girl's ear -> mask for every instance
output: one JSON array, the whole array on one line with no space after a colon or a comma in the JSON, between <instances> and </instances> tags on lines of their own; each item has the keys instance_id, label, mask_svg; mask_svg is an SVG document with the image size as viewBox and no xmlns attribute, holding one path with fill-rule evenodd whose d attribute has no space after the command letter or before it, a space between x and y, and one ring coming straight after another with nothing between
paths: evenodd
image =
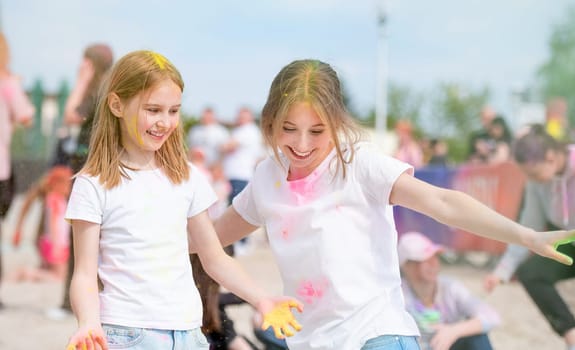
<instances>
[{"instance_id":1,"label":"girl's ear","mask_svg":"<svg viewBox=\"0 0 575 350\"><path fill-rule=\"evenodd\" d=\"M110 93L108 97L108 106L113 115L119 118L123 117L123 105L121 100L118 95L114 93Z\"/></svg>"}]
</instances>

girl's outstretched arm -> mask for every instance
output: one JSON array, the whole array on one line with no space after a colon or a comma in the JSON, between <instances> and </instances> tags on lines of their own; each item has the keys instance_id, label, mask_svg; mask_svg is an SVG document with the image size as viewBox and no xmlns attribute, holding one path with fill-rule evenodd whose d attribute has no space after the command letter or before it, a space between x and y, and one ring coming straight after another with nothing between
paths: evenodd
<instances>
[{"instance_id":1,"label":"girl's outstretched arm","mask_svg":"<svg viewBox=\"0 0 575 350\"><path fill-rule=\"evenodd\" d=\"M523 245L538 254L568 265L572 265L572 258L556 251L557 245L566 243L575 240L575 231L556 231L540 233L521 225L510 219L496 212L470 196L462 192L437 187L404 173L395 181L390 197L390 203L403 206L426 215L444 224L462 229L490 239Z\"/></svg>"},{"instance_id":2,"label":"girl's outstretched arm","mask_svg":"<svg viewBox=\"0 0 575 350\"><path fill-rule=\"evenodd\" d=\"M242 218L232 206L229 206L222 216L214 222L214 226L222 246L225 247L245 237L257 229L258 227L250 224Z\"/></svg>"},{"instance_id":3,"label":"girl's outstretched arm","mask_svg":"<svg viewBox=\"0 0 575 350\"><path fill-rule=\"evenodd\" d=\"M191 249L196 251L205 270L213 279L230 291L254 306L263 317L265 327L271 326L278 337L293 335L292 328L298 331L301 327L295 319L291 311L292 306L296 308L301 312L304 306L295 299L287 297L272 297L259 286L255 282L235 259L225 253L213 227L212 222L206 211L188 219L188 235ZM243 225L243 230L249 227L245 221L237 226ZM235 215L240 218L234 210ZM242 226L237 228L241 230Z\"/></svg>"},{"instance_id":4,"label":"girl's outstretched arm","mask_svg":"<svg viewBox=\"0 0 575 350\"><path fill-rule=\"evenodd\" d=\"M87 348L99 346L104 350L108 349L107 343L105 337L100 321L100 308L98 292L97 271L100 231L100 225L95 223L79 220L73 220L72 225L73 231L74 257L74 269L70 289L70 299L72 307L78 323L78 329L70 339L67 349L82 349L84 345Z\"/></svg>"}]
</instances>

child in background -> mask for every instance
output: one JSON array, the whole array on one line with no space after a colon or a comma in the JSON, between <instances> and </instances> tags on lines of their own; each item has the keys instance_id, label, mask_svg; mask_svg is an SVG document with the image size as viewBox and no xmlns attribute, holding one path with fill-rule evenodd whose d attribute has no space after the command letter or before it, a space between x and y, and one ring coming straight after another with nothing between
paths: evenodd
<instances>
[{"instance_id":1,"label":"child in background","mask_svg":"<svg viewBox=\"0 0 575 350\"><path fill-rule=\"evenodd\" d=\"M197 253L207 273L218 282L253 305L264 317L264 326L272 326L280 336L287 336L300 327L293 318L291 307L300 307L299 301L289 298L273 298L256 285L236 261L225 253L218 240L206 211L217 199L207 180L198 169L187 161L180 115L183 81L179 72L164 56L150 51L134 51L121 58L114 66L105 83L92 133L87 161L75 179L66 215L72 224L75 266L71 286L71 302L79 327L70 339L68 349L103 348L173 350L208 349L208 344L200 329L202 322L202 307L199 294L194 282L188 253Z\"/></svg>"},{"instance_id":2,"label":"child in background","mask_svg":"<svg viewBox=\"0 0 575 350\"><path fill-rule=\"evenodd\" d=\"M281 274L285 293L301 297L305 304L305 312L297 316L304 329L286 341L290 350L366 349L418 349L416 337L419 333L417 325L405 309L397 253L397 234L392 213L393 205L400 205L429 216L442 223L493 239L525 245L537 253L566 264L572 264L571 258L556 251L554 244L574 238L574 231L558 231L542 234L520 225L496 212L464 193L437 187L415 178L410 165L383 154L377 146L359 142L360 130L347 111L343 102L341 86L336 73L329 65L317 60L297 60L285 66L274 79L262 112L261 128L265 141L274 154L258 164L253 178L244 190L234 198L232 205L215 223L220 241L226 246L248 235L260 226L264 226Z\"/></svg>"},{"instance_id":3,"label":"child in background","mask_svg":"<svg viewBox=\"0 0 575 350\"><path fill-rule=\"evenodd\" d=\"M65 166L54 166L41 179L28 190L18 219L13 237L13 246L19 246L21 238L23 224L30 208L35 200L40 199L42 203L42 214L39 226L38 236L35 240L38 247L41 263L39 268L23 268L17 273L15 278L21 281L25 280L38 282L45 281L63 281L67 271L67 263L69 256L69 233L70 227L64 218L67 202L71 187L72 179L72 172L70 168Z\"/></svg>"},{"instance_id":4,"label":"child in background","mask_svg":"<svg viewBox=\"0 0 575 350\"><path fill-rule=\"evenodd\" d=\"M500 324L500 319L497 313L491 306L472 295L468 289L460 282L440 274L441 265L438 254L443 251L443 247L435 244L420 232L407 232L400 236L398 244L398 252L399 262L403 278L403 287L406 309L415 319L421 332L420 345L423 350L489 350L493 349L486 333Z\"/></svg>"}]
</instances>

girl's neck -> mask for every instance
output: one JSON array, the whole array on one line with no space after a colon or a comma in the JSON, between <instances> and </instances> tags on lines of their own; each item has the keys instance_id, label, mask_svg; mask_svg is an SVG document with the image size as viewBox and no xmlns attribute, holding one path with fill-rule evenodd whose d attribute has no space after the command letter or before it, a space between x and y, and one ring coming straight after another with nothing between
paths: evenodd
<instances>
[{"instance_id":1,"label":"girl's neck","mask_svg":"<svg viewBox=\"0 0 575 350\"><path fill-rule=\"evenodd\" d=\"M135 170L153 170L158 168L155 156L155 152L148 153L132 152L124 148L121 157L121 163L128 168Z\"/></svg>"}]
</instances>

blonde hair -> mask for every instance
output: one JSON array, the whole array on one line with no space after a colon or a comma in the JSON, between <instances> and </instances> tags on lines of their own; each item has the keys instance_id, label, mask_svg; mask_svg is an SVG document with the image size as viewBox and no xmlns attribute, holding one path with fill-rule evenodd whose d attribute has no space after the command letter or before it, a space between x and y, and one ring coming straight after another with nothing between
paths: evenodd
<instances>
[{"instance_id":1,"label":"blonde hair","mask_svg":"<svg viewBox=\"0 0 575 350\"><path fill-rule=\"evenodd\" d=\"M273 150L275 157L279 162L278 146L276 142L278 134L282 129L283 124L291 107L298 103L304 102L309 104L319 117L327 126L333 141L337 155L338 168L346 175L345 164L352 161L354 154L354 144L361 140L362 130L350 115L344 104L340 83L337 74L330 65L318 60L307 59L293 61L282 69L276 76L271 85L267 101L262 109L261 128L265 143ZM350 153L344 157L345 146Z\"/></svg>"},{"instance_id":2,"label":"blonde hair","mask_svg":"<svg viewBox=\"0 0 575 350\"><path fill-rule=\"evenodd\" d=\"M104 82L98 103L90 143L87 161L80 172L93 176L100 176L99 180L108 190L120 184L122 177L129 179L125 166L119 161L122 150L120 122L118 118L111 113L108 103L111 94L117 95L124 104L139 94L156 86L166 80L170 80L183 90L184 83L180 74L173 64L163 56L151 51L142 50L129 53L120 59L114 66ZM189 171L183 134L182 122L180 123L161 148L155 152L156 159L162 170L173 184L178 184L189 178Z\"/></svg>"}]
</instances>

